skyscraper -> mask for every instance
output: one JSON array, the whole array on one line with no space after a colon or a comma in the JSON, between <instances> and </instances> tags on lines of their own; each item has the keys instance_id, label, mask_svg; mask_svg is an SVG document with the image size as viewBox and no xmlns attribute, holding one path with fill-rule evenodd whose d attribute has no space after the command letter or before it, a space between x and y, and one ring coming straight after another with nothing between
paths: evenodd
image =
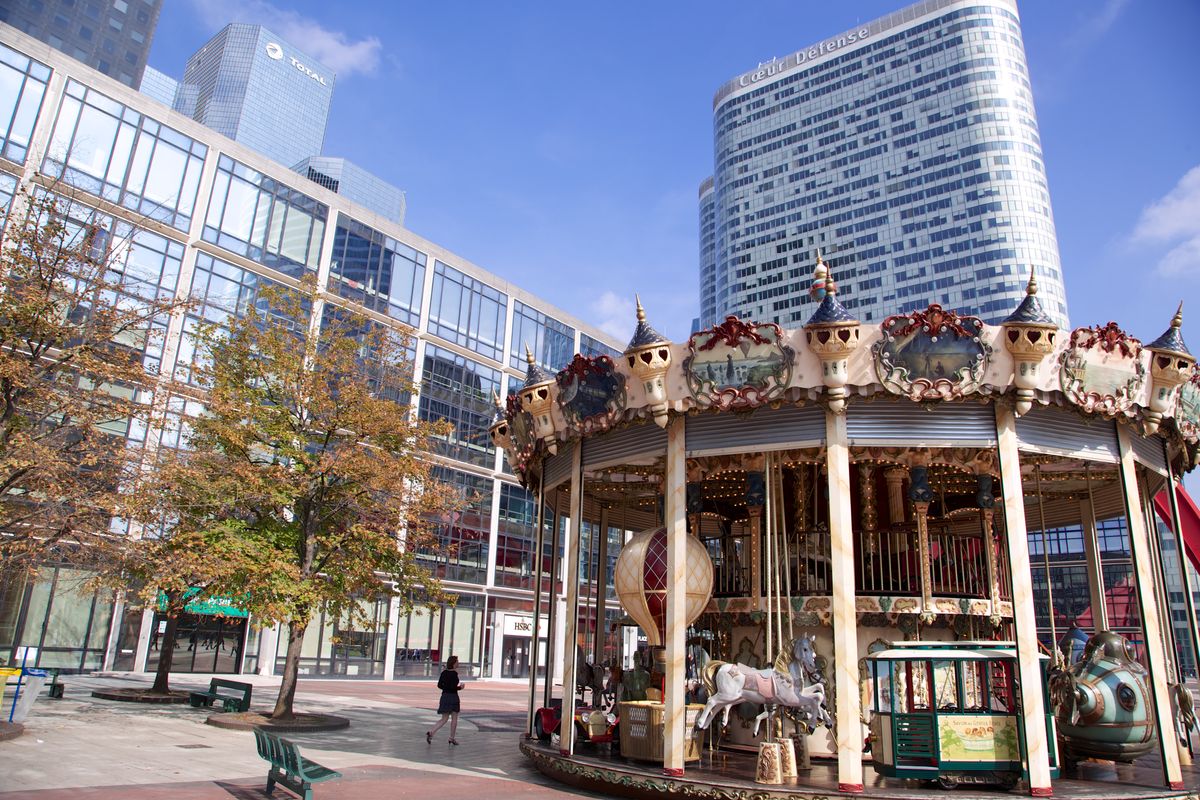
<instances>
[{"instance_id":1,"label":"skyscraper","mask_svg":"<svg viewBox=\"0 0 1200 800\"><path fill-rule=\"evenodd\" d=\"M233 22L218 33L188 60L174 109L288 167L322 151L335 76L332 70L261 26Z\"/></svg>"},{"instance_id":2,"label":"skyscraper","mask_svg":"<svg viewBox=\"0 0 1200 800\"><path fill-rule=\"evenodd\" d=\"M162 5L162 0L37 0L37 2L0 3L0 20L34 37L131 87L139 87Z\"/></svg>"},{"instance_id":3,"label":"skyscraper","mask_svg":"<svg viewBox=\"0 0 1200 800\"><path fill-rule=\"evenodd\" d=\"M727 314L788 324L805 321L812 312L806 290L818 250L830 265L844 305L863 322L880 322L884 313L936 303L996 323L1020 302L1031 267L1036 267L1043 305L1061 327L1067 327L1067 311L1052 212L1015 0L926 0L756 67L724 84L714 96L714 175L701 186L701 324L709 327ZM705 224L716 224L706 241Z\"/></svg>"},{"instance_id":4,"label":"skyscraper","mask_svg":"<svg viewBox=\"0 0 1200 800\"><path fill-rule=\"evenodd\" d=\"M406 207L406 201L404 192L344 158L314 155L295 165L293 169L311 180L392 221L403 224Z\"/></svg>"}]
</instances>

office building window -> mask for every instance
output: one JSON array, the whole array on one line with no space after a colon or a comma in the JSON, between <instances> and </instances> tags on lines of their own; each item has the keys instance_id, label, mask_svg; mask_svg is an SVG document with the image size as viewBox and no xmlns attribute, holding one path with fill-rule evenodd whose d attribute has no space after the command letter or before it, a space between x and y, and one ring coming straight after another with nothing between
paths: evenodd
<instances>
[{"instance_id":1,"label":"office building window","mask_svg":"<svg viewBox=\"0 0 1200 800\"><path fill-rule=\"evenodd\" d=\"M31 137L45 92L51 70L45 65L30 59L0 44L0 154L14 162L23 163L26 157Z\"/></svg>"},{"instance_id":2,"label":"office building window","mask_svg":"<svg viewBox=\"0 0 1200 800\"><path fill-rule=\"evenodd\" d=\"M443 455L478 466L492 468L496 453L488 431L494 412L493 393L500 394L500 372L433 345L427 345L424 357L419 413L421 418L429 421L448 420L455 428L445 439L436 442L435 449Z\"/></svg>"},{"instance_id":3,"label":"office building window","mask_svg":"<svg viewBox=\"0 0 1200 800\"><path fill-rule=\"evenodd\" d=\"M411 404L412 375L415 358L415 341L401 331L385 326L359 313L350 312L332 303L324 305L321 326L327 330L336 320L339 331L333 335L349 336L359 343L359 358L368 364L371 389L375 395L405 405ZM377 345L366 343L369 335L373 343L379 340L373 335L379 330L390 344L386 355L373 348Z\"/></svg>"},{"instance_id":4,"label":"office building window","mask_svg":"<svg viewBox=\"0 0 1200 800\"><path fill-rule=\"evenodd\" d=\"M438 541L433 548L420 547L414 548L414 554L431 568L440 579L482 584L486 581L493 480L440 466L433 468L432 475L435 480L455 487L464 503L460 509L445 515L436 522L435 532Z\"/></svg>"},{"instance_id":5,"label":"office building window","mask_svg":"<svg viewBox=\"0 0 1200 800\"><path fill-rule=\"evenodd\" d=\"M421 298L426 266L426 256L413 248L351 219L338 217L331 269L331 281L341 296L414 327L419 323Z\"/></svg>"},{"instance_id":6,"label":"office building window","mask_svg":"<svg viewBox=\"0 0 1200 800\"><path fill-rule=\"evenodd\" d=\"M526 490L513 484L500 483L500 493L495 582L497 586L525 589L533 589L533 573L536 566L534 557L536 526L536 498Z\"/></svg>"},{"instance_id":7,"label":"office building window","mask_svg":"<svg viewBox=\"0 0 1200 800\"><path fill-rule=\"evenodd\" d=\"M195 385L200 382L196 367L201 366L200 355L197 351L196 331L201 322L225 325L230 316L242 316L253 304L261 311L266 309L264 301L259 298L259 290L265 285L280 285L269 279L215 258L205 253L198 253L190 297L197 303L185 318L174 373L176 379ZM284 321L302 331L307 324L307 316L310 312L306 306L306 317L301 320Z\"/></svg>"},{"instance_id":8,"label":"office building window","mask_svg":"<svg viewBox=\"0 0 1200 800\"><path fill-rule=\"evenodd\" d=\"M189 229L194 210L201 170L208 147L72 80L67 85L43 169L46 173L71 185L181 230Z\"/></svg>"},{"instance_id":9,"label":"office building window","mask_svg":"<svg viewBox=\"0 0 1200 800\"><path fill-rule=\"evenodd\" d=\"M294 277L317 269L328 213L328 207L299 192L225 156L220 157L203 233L203 239Z\"/></svg>"},{"instance_id":10,"label":"office building window","mask_svg":"<svg viewBox=\"0 0 1200 800\"><path fill-rule=\"evenodd\" d=\"M507 298L505 294L436 260L429 314L428 331L433 334L497 361L501 360Z\"/></svg>"},{"instance_id":11,"label":"office building window","mask_svg":"<svg viewBox=\"0 0 1200 800\"><path fill-rule=\"evenodd\" d=\"M560 370L569 364L574 354L574 329L517 300L514 305L512 336L509 353L511 366L524 371L528 366L525 347L529 348L538 364L553 372Z\"/></svg>"},{"instance_id":12,"label":"office building window","mask_svg":"<svg viewBox=\"0 0 1200 800\"><path fill-rule=\"evenodd\" d=\"M610 347L584 333L581 332L579 352L586 357L593 357L605 355L617 360L621 354L613 348Z\"/></svg>"}]
</instances>

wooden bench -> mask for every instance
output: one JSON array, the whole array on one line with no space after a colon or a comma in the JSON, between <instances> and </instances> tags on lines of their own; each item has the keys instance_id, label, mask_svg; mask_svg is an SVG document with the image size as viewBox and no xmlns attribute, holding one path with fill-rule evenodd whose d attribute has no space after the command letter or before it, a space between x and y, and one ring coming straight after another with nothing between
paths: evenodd
<instances>
[{"instance_id":1,"label":"wooden bench","mask_svg":"<svg viewBox=\"0 0 1200 800\"><path fill-rule=\"evenodd\" d=\"M341 773L330 769L303 757L297 745L275 734L256 728L254 732L259 756L272 764L267 778L266 793L271 794L277 782L305 800L312 800L312 784L341 777Z\"/></svg>"},{"instance_id":2,"label":"wooden bench","mask_svg":"<svg viewBox=\"0 0 1200 800\"><path fill-rule=\"evenodd\" d=\"M219 701L224 711L249 711L253 686L251 684L219 678L213 678L210 682L210 688L205 692L196 691L189 694L189 702L192 707L210 706Z\"/></svg>"}]
</instances>

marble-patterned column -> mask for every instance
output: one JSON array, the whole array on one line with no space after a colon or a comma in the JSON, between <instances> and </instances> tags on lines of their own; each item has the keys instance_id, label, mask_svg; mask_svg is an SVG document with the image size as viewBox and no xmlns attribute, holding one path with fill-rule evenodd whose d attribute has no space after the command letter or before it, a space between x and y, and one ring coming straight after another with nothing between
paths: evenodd
<instances>
[{"instance_id":1,"label":"marble-patterned column","mask_svg":"<svg viewBox=\"0 0 1200 800\"><path fill-rule=\"evenodd\" d=\"M665 522L667 534L667 572L664 643L666 649L663 771L667 776L680 777L684 774L686 731L685 673L686 645L686 564L687 546L686 509L685 419L677 415L668 423L665 486Z\"/></svg>"},{"instance_id":2,"label":"marble-patterned column","mask_svg":"<svg viewBox=\"0 0 1200 800\"><path fill-rule=\"evenodd\" d=\"M836 741L838 761L838 788L840 792L861 793L863 789L861 702L859 689L857 624L854 546L851 507L849 450L846 416L826 410L826 448L829 512L834 661L834 678L836 693Z\"/></svg>"},{"instance_id":3,"label":"marble-patterned column","mask_svg":"<svg viewBox=\"0 0 1200 800\"><path fill-rule=\"evenodd\" d=\"M1030 560L1015 415L1012 408L996 404L995 410L1001 478L1008 546L1018 665L1018 674L1030 793L1036 797L1047 797L1052 795L1043 685L1040 667Z\"/></svg>"},{"instance_id":4,"label":"marble-patterned column","mask_svg":"<svg viewBox=\"0 0 1200 800\"><path fill-rule=\"evenodd\" d=\"M1116 424L1120 451L1120 470L1126 505L1133 561L1136 572L1136 590L1145 637L1145 645L1164 772L1168 786L1173 790L1184 789L1173 719L1168 682L1167 659L1164 647L1166 635L1158 615L1154 591L1155 580L1152 564L1152 551L1142 505L1138 495L1138 483L1129 429L1126 425Z\"/></svg>"},{"instance_id":5,"label":"marble-patterned column","mask_svg":"<svg viewBox=\"0 0 1200 800\"><path fill-rule=\"evenodd\" d=\"M1109 630L1108 614L1103 577L1101 556L1099 551L1095 515L1090 498L1080 500L1079 508L1084 544L1087 576L1093 623L1093 633Z\"/></svg>"},{"instance_id":6,"label":"marble-patterned column","mask_svg":"<svg viewBox=\"0 0 1200 800\"><path fill-rule=\"evenodd\" d=\"M592 646L592 663L597 666L604 663L603 655L607 634L605 619L607 600L607 572L606 568L608 556L608 529L611 516L609 508L605 507L600 511L599 542L597 550L597 574L595 602L596 616L596 624ZM597 704L593 698L593 705Z\"/></svg>"},{"instance_id":7,"label":"marble-patterned column","mask_svg":"<svg viewBox=\"0 0 1200 800\"><path fill-rule=\"evenodd\" d=\"M544 475L538 477L538 489L535 495L536 508L534 515L535 532L534 537L533 569L534 591L532 629L530 649L530 670L529 693L525 736L532 739L535 735L534 715L538 706L537 697L537 687L540 641L543 570L542 554L544 549L545 526L543 517L545 509ZM546 684L552 681L547 674Z\"/></svg>"},{"instance_id":8,"label":"marble-patterned column","mask_svg":"<svg viewBox=\"0 0 1200 800\"><path fill-rule=\"evenodd\" d=\"M583 508L582 444L573 447L570 488L570 515L565 547L566 571L564 580L566 588L565 625L562 653L564 667L562 708L560 730L560 753L569 757L573 752L575 734L574 715L575 711L579 580L579 566Z\"/></svg>"}]
</instances>

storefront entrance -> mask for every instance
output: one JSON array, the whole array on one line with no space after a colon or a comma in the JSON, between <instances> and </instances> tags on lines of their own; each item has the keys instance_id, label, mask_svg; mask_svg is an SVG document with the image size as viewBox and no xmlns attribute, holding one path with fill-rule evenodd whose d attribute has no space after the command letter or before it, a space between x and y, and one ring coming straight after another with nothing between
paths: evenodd
<instances>
[{"instance_id":1,"label":"storefront entrance","mask_svg":"<svg viewBox=\"0 0 1200 800\"><path fill-rule=\"evenodd\" d=\"M239 672L247 627L247 619L190 613L183 613L178 623L171 671L177 673L198 673L235 674ZM167 619L156 612L146 669L153 672L156 668L167 625Z\"/></svg>"}]
</instances>

